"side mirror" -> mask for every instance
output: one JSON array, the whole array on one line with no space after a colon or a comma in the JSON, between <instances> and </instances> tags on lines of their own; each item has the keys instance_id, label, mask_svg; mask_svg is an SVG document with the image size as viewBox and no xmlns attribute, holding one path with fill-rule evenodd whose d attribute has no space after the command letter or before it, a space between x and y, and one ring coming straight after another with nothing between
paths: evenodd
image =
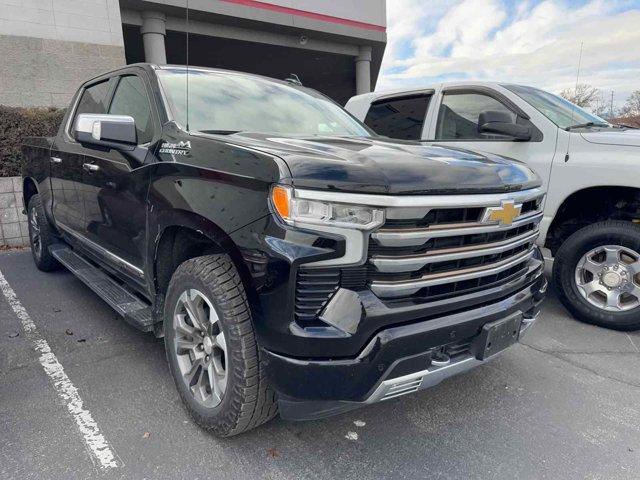
<instances>
[{"instance_id":1,"label":"side mirror","mask_svg":"<svg viewBox=\"0 0 640 480\"><path fill-rule=\"evenodd\" d=\"M478 124L478 132L481 133L502 135L507 136L519 141L527 141L531 139L531 130L529 127L512 122L511 115L505 112L495 111L485 111L480 113Z\"/></svg>"},{"instance_id":2,"label":"side mirror","mask_svg":"<svg viewBox=\"0 0 640 480\"><path fill-rule=\"evenodd\" d=\"M137 134L134 119L129 116L102 114L79 114L76 120L74 128L74 138L83 145L124 150L133 150L137 144Z\"/></svg>"}]
</instances>

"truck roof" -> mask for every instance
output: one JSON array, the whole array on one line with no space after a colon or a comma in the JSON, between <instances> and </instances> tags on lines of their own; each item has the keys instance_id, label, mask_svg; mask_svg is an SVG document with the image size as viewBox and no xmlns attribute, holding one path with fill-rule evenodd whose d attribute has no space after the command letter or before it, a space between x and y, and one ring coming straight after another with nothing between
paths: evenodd
<instances>
[{"instance_id":1,"label":"truck roof","mask_svg":"<svg viewBox=\"0 0 640 480\"><path fill-rule=\"evenodd\" d=\"M470 80L465 80L463 81L453 81L431 84L427 84L423 86L419 86L399 88L395 88L376 91L355 96L351 98L350 102L355 100L359 102L365 100L369 102L381 97L397 95L398 94L417 94L440 88L456 86L481 86L493 88L508 85L516 85L511 82L482 81Z\"/></svg>"},{"instance_id":2,"label":"truck roof","mask_svg":"<svg viewBox=\"0 0 640 480\"><path fill-rule=\"evenodd\" d=\"M140 62L123 66L116 69L105 72L86 80L81 86L94 82L96 80L116 74L121 71L135 67L141 68L150 72L157 70L172 70L185 71L215 72L259 78L281 83L290 84L290 83L283 79L279 79L262 75L234 70L208 67L198 66L190 66L174 64L160 65L152 63Z\"/></svg>"}]
</instances>

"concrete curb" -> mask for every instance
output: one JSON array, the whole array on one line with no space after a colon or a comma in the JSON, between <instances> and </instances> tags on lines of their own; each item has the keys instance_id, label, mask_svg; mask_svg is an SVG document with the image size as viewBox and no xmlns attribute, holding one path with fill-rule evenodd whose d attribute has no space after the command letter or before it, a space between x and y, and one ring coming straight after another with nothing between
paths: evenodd
<instances>
[{"instance_id":1,"label":"concrete curb","mask_svg":"<svg viewBox=\"0 0 640 480\"><path fill-rule=\"evenodd\" d=\"M27 218L22 212L23 208L22 191L22 180L20 176L14 177L4 177L0 178L0 246L18 247L29 245L29 241L27 223Z\"/></svg>"}]
</instances>

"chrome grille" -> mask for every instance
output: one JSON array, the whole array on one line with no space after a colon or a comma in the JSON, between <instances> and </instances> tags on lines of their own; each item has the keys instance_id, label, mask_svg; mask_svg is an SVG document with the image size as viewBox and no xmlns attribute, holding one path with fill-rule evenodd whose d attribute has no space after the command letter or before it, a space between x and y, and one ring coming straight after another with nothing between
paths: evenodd
<instances>
[{"instance_id":1,"label":"chrome grille","mask_svg":"<svg viewBox=\"0 0 640 480\"><path fill-rule=\"evenodd\" d=\"M386 400L394 398L403 395L411 393L418 391L421 385L423 377L421 376L417 378L409 378L408 380L395 382L389 387L381 398L381 400Z\"/></svg>"},{"instance_id":2,"label":"chrome grille","mask_svg":"<svg viewBox=\"0 0 640 480\"><path fill-rule=\"evenodd\" d=\"M433 209L423 205L416 207L407 206L386 208L386 224L371 235L368 260L370 267L368 273L369 285L374 294L383 299L399 299L405 297L420 297L426 299L436 295L457 294L477 288L488 286L515 276L524 269L534 254L534 243L538 235L538 225L542 218L543 193L538 189L499 196L469 196L471 205L458 205L448 208L435 199ZM501 212L510 209L518 213L511 223L501 220L492 220L488 213L497 209ZM465 196L459 196L458 200L465 203ZM486 204L481 200L487 198Z\"/></svg>"},{"instance_id":3,"label":"chrome grille","mask_svg":"<svg viewBox=\"0 0 640 480\"><path fill-rule=\"evenodd\" d=\"M355 291L369 290L386 303L407 301L416 302L430 302L498 287L532 272L530 259L535 255L534 243L538 235L538 225L542 218L544 191L537 188L525 191L501 194L473 195L394 196L357 194L341 194L336 198L335 192L315 191L296 191L303 198L342 201L346 203L370 205L385 211L385 224L373 232L346 229L342 232L330 231L345 235L349 247L344 257L333 259L330 264L323 261L300 266L297 272L295 299L295 319L305 326L323 325L318 317L339 288ZM505 209L505 202L520 212L510 224L502 219L493 221L490 213Z\"/></svg>"},{"instance_id":4,"label":"chrome grille","mask_svg":"<svg viewBox=\"0 0 640 480\"><path fill-rule=\"evenodd\" d=\"M440 208L429 210L427 214L421 218L411 219L413 218L390 219L386 221L386 228L418 228L427 226L433 224L460 223L472 221L478 221L483 212L483 208L470 208Z\"/></svg>"}]
</instances>

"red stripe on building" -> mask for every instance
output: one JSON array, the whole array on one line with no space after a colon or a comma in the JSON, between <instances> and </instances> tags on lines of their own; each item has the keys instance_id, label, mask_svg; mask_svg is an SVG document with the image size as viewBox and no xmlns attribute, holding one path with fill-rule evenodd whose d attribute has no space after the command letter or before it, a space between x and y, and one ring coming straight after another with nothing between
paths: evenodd
<instances>
[{"instance_id":1,"label":"red stripe on building","mask_svg":"<svg viewBox=\"0 0 640 480\"><path fill-rule=\"evenodd\" d=\"M386 27L378 25L327 15L317 13L298 9L281 6L255 0L219 0L219 1L241 5L252 8L256 8L286 14L313 19L330 23L339 24L358 28L378 31L382 32L386 32Z\"/></svg>"}]
</instances>

